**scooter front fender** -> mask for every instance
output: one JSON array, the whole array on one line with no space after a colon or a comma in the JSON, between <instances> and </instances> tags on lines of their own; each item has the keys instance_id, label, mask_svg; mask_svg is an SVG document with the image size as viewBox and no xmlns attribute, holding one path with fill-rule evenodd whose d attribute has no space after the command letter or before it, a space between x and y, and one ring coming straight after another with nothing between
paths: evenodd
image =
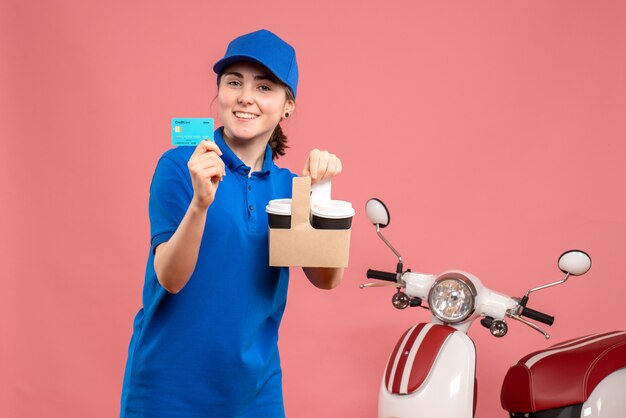
<instances>
[{"instance_id":1,"label":"scooter front fender","mask_svg":"<svg viewBox=\"0 0 626 418\"><path fill-rule=\"evenodd\" d=\"M407 331L400 340L389 359L380 387L378 413L379 418L424 418L441 417L472 418L474 409L474 395L476 356L475 347L471 339L464 333L447 326L432 324L418 324Z\"/></svg>"}]
</instances>

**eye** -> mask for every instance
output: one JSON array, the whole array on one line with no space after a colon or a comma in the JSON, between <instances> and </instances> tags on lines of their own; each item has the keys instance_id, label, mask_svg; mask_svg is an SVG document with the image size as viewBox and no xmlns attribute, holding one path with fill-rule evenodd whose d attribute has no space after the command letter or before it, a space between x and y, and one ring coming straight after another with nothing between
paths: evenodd
<instances>
[{"instance_id":1,"label":"eye","mask_svg":"<svg viewBox=\"0 0 626 418\"><path fill-rule=\"evenodd\" d=\"M270 91L272 90L270 86L265 84L261 84L263 85L259 85L258 89L261 91L266 92Z\"/></svg>"},{"instance_id":2,"label":"eye","mask_svg":"<svg viewBox=\"0 0 626 418\"><path fill-rule=\"evenodd\" d=\"M236 87L240 86L241 84L239 80L233 80L235 79L227 81L227 85L231 86Z\"/></svg>"}]
</instances>

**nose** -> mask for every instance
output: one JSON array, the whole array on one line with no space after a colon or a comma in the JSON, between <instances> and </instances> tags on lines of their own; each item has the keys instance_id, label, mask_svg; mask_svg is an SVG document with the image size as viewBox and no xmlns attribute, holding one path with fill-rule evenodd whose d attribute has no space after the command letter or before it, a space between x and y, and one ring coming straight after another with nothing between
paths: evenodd
<instances>
[{"instance_id":1,"label":"nose","mask_svg":"<svg viewBox=\"0 0 626 418\"><path fill-rule=\"evenodd\" d=\"M251 104L252 104L253 100L247 89L242 89L242 90L237 100L238 104L242 105Z\"/></svg>"},{"instance_id":2,"label":"nose","mask_svg":"<svg viewBox=\"0 0 626 418\"><path fill-rule=\"evenodd\" d=\"M244 105L251 104L252 102L252 100L248 97L244 96L240 96L238 99L238 104Z\"/></svg>"}]
</instances>

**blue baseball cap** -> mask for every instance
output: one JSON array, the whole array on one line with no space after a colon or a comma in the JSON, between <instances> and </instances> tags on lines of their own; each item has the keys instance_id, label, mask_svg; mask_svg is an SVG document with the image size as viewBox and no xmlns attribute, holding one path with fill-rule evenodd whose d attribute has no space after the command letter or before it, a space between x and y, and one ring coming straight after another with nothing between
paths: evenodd
<instances>
[{"instance_id":1,"label":"blue baseball cap","mask_svg":"<svg viewBox=\"0 0 626 418\"><path fill-rule=\"evenodd\" d=\"M298 79L298 70L295 49L276 35L268 30L262 29L258 31L243 35L231 41L228 46L224 57L215 63L213 67L214 72L219 75L230 65L236 62L245 61L249 61L258 63L266 67L275 77L289 87L295 99L296 96Z\"/></svg>"}]
</instances>

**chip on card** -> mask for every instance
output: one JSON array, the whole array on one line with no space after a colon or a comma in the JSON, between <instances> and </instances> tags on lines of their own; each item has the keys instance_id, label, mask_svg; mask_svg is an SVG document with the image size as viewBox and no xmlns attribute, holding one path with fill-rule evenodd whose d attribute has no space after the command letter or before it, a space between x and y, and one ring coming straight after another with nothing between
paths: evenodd
<instances>
[{"instance_id":1,"label":"chip on card","mask_svg":"<svg viewBox=\"0 0 626 418\"><path fill-rule=\"evenodd\" d=\"M172 118L172 145L177 146L195 146L203 140L208 140L213 141L214 129L214 122L213 118Z\"/></svg>"}]
</instances>

